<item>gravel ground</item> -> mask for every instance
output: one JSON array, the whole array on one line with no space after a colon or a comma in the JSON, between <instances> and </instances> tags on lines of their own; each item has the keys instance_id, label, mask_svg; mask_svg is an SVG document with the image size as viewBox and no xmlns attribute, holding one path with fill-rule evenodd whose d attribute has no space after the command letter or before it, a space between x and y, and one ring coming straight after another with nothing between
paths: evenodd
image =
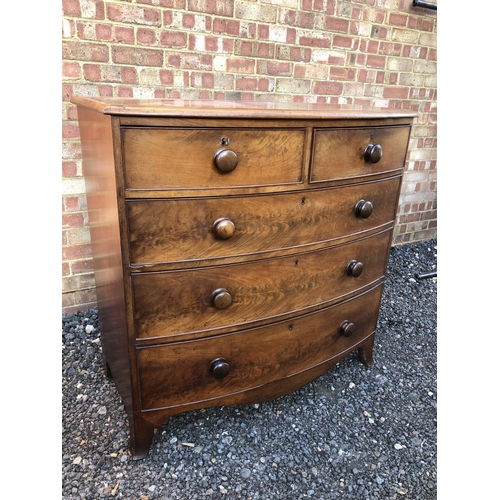
<instances>
[{"instance_id":1,"label":"gravel ground","mask_svg":"<svg viewBox=\"0 0 500 500\"><path fill-rule=\"evenodd\" d=\"M63 369L62 498L67 499L123 498L137 500L203 499L344 499L404 499L425 500L437 498L437 278L417 279L416 274L437 270L437 240L395 246L391 250L374 351L375 366L368 368L359 362L354 352L320 378L292 394L267 403L246 406L214 408L190 412L172 417L158 430L149 455L143 460L133 461L128 454L128 431L126 414L113 382L106 378L102 363L98 314L96 309L62 317Z\"/></svg>"}]
</instances>

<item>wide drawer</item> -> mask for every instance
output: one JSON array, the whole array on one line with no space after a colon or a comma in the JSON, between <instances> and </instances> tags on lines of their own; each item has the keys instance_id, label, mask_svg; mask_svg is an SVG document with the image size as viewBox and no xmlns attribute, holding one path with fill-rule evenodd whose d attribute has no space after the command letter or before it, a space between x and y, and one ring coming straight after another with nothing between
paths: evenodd
<instances>
[{"instance_id":1,"label":"wide drawer","mask_svg":"<svg viewBox=\"0 0 500 500\"><path fill-rule=\"evenodd\" d=\"M123 128L122 133L125 183L126 189L211 189L220 188L295 184L302 182L305 142L305 129L174 129L152 128Z\"/></svg>"},{"instance_id":2,"label":"wide drawer","mask_svg":"<svg viewBox=\"0 0 500 500\"><path fill-rule=\"evenodd\" d=\"M410 126L395 126L391 127L376 127L315 129L310 178L310 182L320 182L347 179L357 179L378 174L393 172L403 168L405 160L410 131Z\"/></svg>"},{"instance_id":3,"label":"wide drawer","mask_svg":"<svg viewBox=\"0 0 500 500\"><path fill-rule=\"evenodd\" d=\"M372 236L334 247L282 257L240 264L175 271L132 274L135 335L140 339L159 337L185 337L201 332L206 336L228 331L249 323L266 319L278 320L282 316L306 311L315 307L328 305L373 283L384 276L388 251L390 246L391 231L387 230Z\"/></svg>"},{"instance_id":4,"label":"wide drawer","mask_svg":"<svg viewBox=\"0 0 500 500\"><path fill-rule=\"evenodd\" d=\"M288 377L320 364L342 353L346 353L375 331L383 286L379 286L356 298L317 312L267 326L195 341L183 342L137 349L137 355L142 409L173 407L221 397L247 390ZM215 377L225 375L228 369L230 373L220 380Z\"/></svg>"},{"instance_id":5,"label":"wide drawer","mask_svg":"<svg viewBox=\"0 0 500 500\"><path fill-rule=\"evenodd\" d=\"M371 230L394 221L401 176L386 180L359 184L350 186L282 194L213 198L131 201L127 202L130 249L130 259L132 263L167 263L240 256L274 251L321 242L326 242Z\"/></svg>"}]
</instances>

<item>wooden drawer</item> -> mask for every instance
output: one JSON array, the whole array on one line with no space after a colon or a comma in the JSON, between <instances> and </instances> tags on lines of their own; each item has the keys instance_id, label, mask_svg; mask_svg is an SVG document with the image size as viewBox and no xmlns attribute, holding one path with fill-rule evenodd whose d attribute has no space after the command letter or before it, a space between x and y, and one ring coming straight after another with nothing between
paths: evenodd
<instances>
[{"instance_id":1,"label":"wooden drawer","mask_svg":"<svg viewBox=\"0 0 500 500\"><path fill-rule=\"evenodd\" d=\"M156 273L140 273L132 276L135 332L139 339L159 337L181 337L200 332L204 335L213 335L252 322L268 319L276 320L283 316L305 311L313 307L327 305L357 291L383 277L390 243L391 230L387 230L372 236L335 247L290 256L240 264ZM348 266L351 261L361 262L363 267L361 274L356 277L349 274Z\"/></svg>"},{"instance_id":2,"label":"wooden drawer","mask_svg":"<svg viewBox=\"0 0 500 500\"><path fill-rule=\"evenodd\" d=\"M122 128L125 189L209 189L237 187L280 185L300 183L302 179L306 129L208 129ZM238 165L231 171L221 171L215 164L227 169L233 166L236 159Z\"/></svg>"},{"instance_id":3,"label":"wooden drawer","mask_svg":"<svg viewBox=\"0 0 500 500\"><path fill-rule=\"evenodd\" d=\"M346 179L360 179L373 175L392 172L402 169L404 165L410 130L410 126L397 126L393 127L375 127L315 129L311 165L310 182L319 182ZM366 152L368 145L376 146L371 156ZM382 157L377 161L380 151L377 146L381 147ZM372 161L367 157L371 157Z\"/></svg>"},{"instance_id":4,"label":"wooden drawer","mask_svg":"<svg viewBox=\"0 0 500 500\"><path fill-rule=\"evenodd\" d=\"M132 263L167 263L240 256L262 253L320 242L326 242L371 230L394 221L401 176L389 179L343 187L282 194L212 198L135 201L126 202L129 225L130 259ZM374 209L366 219L361 215L358 204L362 200L371 203ZM227 240L228 233L221 232L227 225L235 232Z\"/></svg>"},{"instance_id":5,"label":"wooden drawer","mask_svg":"<svg viewBox=\"0 0 500 500\"><path fill-rule=\"evenodd\" d=\"M264 385L273 381L286 378L324 362L339 354L353 349L355 345L375 331L382 289L381 285L356 298L317 312L263 327L196 341L174 343L162 346L142 348L137 350L140 389L142 409L169 407L209 400ZM223 357L229 366L229 374L223 379L215 379L211 370L212 361ZM344 321L352 324L353 331L348 338L342 334L339 328Z\"/></svg>"}]
</instances>

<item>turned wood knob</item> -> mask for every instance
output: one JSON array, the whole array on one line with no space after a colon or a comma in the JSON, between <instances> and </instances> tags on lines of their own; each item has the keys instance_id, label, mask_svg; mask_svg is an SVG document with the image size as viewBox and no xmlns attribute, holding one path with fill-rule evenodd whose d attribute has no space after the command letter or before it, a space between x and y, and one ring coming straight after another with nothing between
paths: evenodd
<instances>
[{"instance_id":1,"label":"turned wood knob","mask_svg":"<svg viewBox=\"0 0 500 500\"><path fill-rule=\"evenodd\" d=\"M234 235L235 231L235 225L230 219L226 218L218 218L213 224L213 231L216 237L223 240L230 239Z\"/></svg>"},{"instance_id":2,"label":"turned wood knob","mask_svg":"<svg viewBox=\"0 0 500 500\"><path fill-rule=\"evenodd\" d=\"M383 152L382 147L380 144L369 144L366 148L364 152L364 157L365 161L373 163L377 163L382 157Z\"/></svg>"},{"instance_id":3,"label":"turned wood knob","mask_svg":"<svg viewBox=\"0 0 500 500\"><path fill-rule=\"evenodd\" d=\"M228 290L224 288L219 288L212 292L212 302L214 306L218 309L224 309L228 307L232 304L232 297Z\"/></svg>"},{"instance_id":4,"label":"turned wood knob","mask_svg":"<svg viewBox=\"0 0 500 500\"><path fill-rule=\"evenodd\" d=\"M359 277L363 271L363 263L355 260L351 260L353 261L350 261L347 267L347 271L348 275L355 277Z\"/></svg>"},{"instance_id":5,"label":"turned wood knob","mask_svg":"<svg viewBox=\"0 0 500 500\"><path fill-rule=\"evenodd\" d=\"M221 172L225 173L233 171L236 167L238 163L238 159L237 154L233 151L229 149L221 149L215 153L214 160L215 165Z\"/></svg>"},{"instance_id":6,"label":"turned wood knob","mask_svg":"<svg viewBox=\"0 0 500 500\"><path fill-rule=\"evenodd\" d=\"M355 216L363 218L367 218L371 215L373 210L373 206L372 202L363 200L359 200L355 206Z\"/></svg>"},{"instance_id":7,"label":"turned wood knob","mask_svg":"<svg viewBox=\"0 0 500 500\"><path fill-rule=\"evenodd\" d=\"M213 360L210 366L211 373L214 378L219 380L224 378L230 373L230 368L229 364L225 358L220 357Z\"/></svg>"},{"instance_id":8,"label":"turned wood knob","mask_svg":"<svg viewBox=\"0 0 500 500\"><path fill-rule=\"evenodd\" d=\"M346 320L344 320L340 325L338 329L339 333L344 336L347 337L351 336L355 329L355 324Z\"/></svg>"}]
</instances>

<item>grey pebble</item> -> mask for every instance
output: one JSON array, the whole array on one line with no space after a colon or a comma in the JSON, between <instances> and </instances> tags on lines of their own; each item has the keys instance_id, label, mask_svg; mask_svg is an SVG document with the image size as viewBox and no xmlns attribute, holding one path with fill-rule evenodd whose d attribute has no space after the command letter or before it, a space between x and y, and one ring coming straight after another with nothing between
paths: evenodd
<instances>
[{"instance_id":1,"label":"grey pebble","mask_svg":"<svg viewBox=\"0 0 500 500\"><path fill-rule=\"evenodd\" d=\"M240 476L244 479L248 479L251 475L251 471L247 468L243 468L242 470L241 468Z\"/></svg>"}]
</instances>

